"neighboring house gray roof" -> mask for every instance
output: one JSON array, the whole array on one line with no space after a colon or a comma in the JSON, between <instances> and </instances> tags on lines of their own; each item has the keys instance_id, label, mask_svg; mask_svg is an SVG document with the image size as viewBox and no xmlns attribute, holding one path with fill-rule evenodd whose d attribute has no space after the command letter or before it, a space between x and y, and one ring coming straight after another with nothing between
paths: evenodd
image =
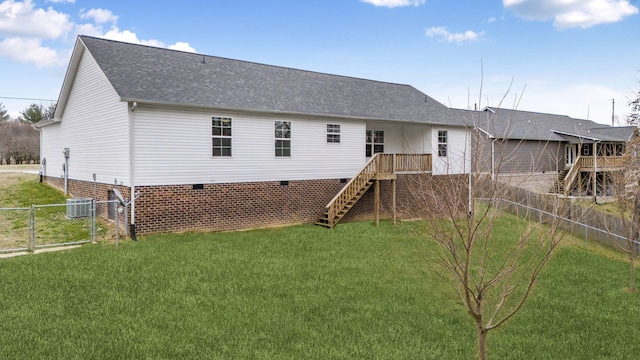
<instances>
[{"instance_id":1,"label":"neighboring house gray roof","mask_svg":"<svg viewBox=\"0 0 640 360\"><path fill-rule=\"evenodd\" d=\"M493 137L504 139L555 141L572 141L572 138L580 138L586 141L612 141L625 142L629 140L633 133L633 127L613 127L601 124L588 120L572 118L568 116L525 111L488 107L482 111L472 115L474 125Z\"/></svg>"},{"instance_id":2,"label":"neighboring house gray roof","mask_svg":"<svg viewBox=\"0 0 640 360\"><path fill-rule=\"evenodd\" d=\"M122 100L220 109L362 118L370 119L460 125L458 120L451 116L447 107L411 86L307 71L153 47L108 40L80 35L80 40L96 61Z\"/></svg>"}]
</instances>

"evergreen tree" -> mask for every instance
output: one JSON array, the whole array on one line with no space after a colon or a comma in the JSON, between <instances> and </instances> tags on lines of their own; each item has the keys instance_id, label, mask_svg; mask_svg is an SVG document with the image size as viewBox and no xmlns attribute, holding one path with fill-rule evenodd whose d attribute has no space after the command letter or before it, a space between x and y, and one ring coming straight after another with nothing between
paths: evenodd
<instances>
[{"instance_id":1,"label":"evergreen tree","mask_svg":"<svg viewBox=\"0 0 640 360\"><path fill-rule=\"evenodd\" d=\"M10 119L10 116L2 103L0 101L0 123L6 121Z\"/></svg>"}]
</instances>

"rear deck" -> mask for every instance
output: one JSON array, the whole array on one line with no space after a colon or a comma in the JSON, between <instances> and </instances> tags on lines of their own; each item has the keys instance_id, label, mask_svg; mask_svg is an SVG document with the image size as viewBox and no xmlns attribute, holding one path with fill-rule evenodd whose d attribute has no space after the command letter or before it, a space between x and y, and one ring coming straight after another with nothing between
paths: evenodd
<instances>
[{"instance_id":1,"label":"rear deck","mask_svg":"<svg viewBox=\"0 0 640 360\"><path fill-rule=\"evenodd\" d=\"M371 186L375 185L375 208L376 222L379 222L380 194L380 189L379 182L382 180L390 180L392 183L392 199L394 215L394 222L396 217L395 212L396 187L395 183L398 174L409 174L432 173L432 158L431 154L387 154L377 153L367 163L343 188L327 205L324 212L316 224L322 226L329 228L333 228L348 212L366 192Z\"/></svg>"}]
</instances>

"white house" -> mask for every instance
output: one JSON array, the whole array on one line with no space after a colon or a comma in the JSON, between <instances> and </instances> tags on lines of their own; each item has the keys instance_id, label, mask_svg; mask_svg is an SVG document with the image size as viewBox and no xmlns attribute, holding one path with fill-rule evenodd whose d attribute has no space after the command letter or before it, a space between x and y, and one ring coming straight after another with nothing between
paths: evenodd
<instances>
[{"instance_id":1,"label":"white house","mask_svg":"<svg viewBox=\"0 0 640 360\"><path fill-rule=\"evenodd\" d=\"M397 154L397 161L419 161L420 167L403 169L399 164L391 172L425 172L437 177L468 173L470 166L467 153L470 145L469 132L455 112L411 86L320 73L81 36L77 40L58 101L54 118L36 124L41 133L41 158L46 159L45 180L75 196L93 196L95 179L98 199L107 199L115 187L130 198L140 195L131 208L130 221L140 233L189 230L225 230L314 221L325 209L330 200L378 153ZM363 205L350 216L370 214L372 210ZM408 158L407 154L421 155Z\"/></svg>"}]
</instances>

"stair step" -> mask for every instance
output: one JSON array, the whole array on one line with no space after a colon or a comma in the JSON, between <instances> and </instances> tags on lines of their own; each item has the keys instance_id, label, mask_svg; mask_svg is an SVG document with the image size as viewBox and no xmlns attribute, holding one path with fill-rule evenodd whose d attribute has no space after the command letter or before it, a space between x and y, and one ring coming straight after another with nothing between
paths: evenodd
<instances>
[{"instance_id":1,"label":"stair step","mask_svg":"<svg viewBox=\"0 0 640 360\"><path fill-rule=\"evenodd\" d=\"M334 217L330 222L329 217L328 210L324 212L315 224L321 226L329 228L333 228L338 221L346 215L346 214L355 204L367 191L373 184L376 181L372 178L367 181L344 206ZM348 188L345 186L341 192ZM364 173L361 173L355 176L360 176Z\"/></svg>"}]
</instances>

